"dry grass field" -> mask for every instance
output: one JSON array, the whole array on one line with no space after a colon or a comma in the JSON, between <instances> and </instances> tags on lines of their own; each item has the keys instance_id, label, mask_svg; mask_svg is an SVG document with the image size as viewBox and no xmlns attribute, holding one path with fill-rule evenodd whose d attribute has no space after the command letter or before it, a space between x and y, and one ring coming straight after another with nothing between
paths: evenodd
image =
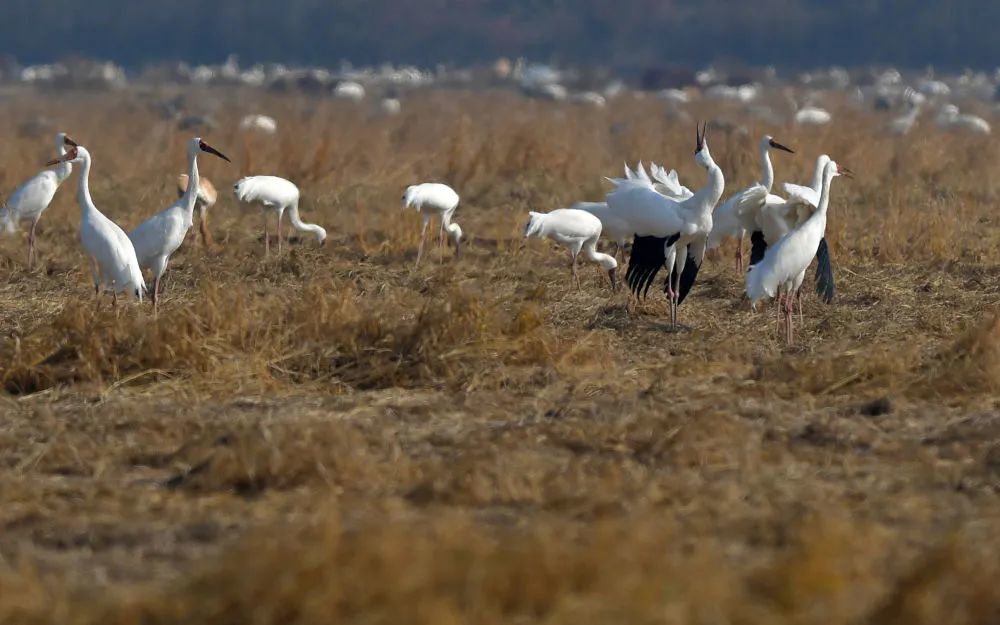
<instances>
[{"instance_id":1,"label":"dry grass field","mask_svg":"<svg viewBox=\"0 0 1000 625\"><path fill-rule=\"evenodd\" d=\"M787 348L771 314L747 310L729 246L708 260L673 332L661 293L635 306L591 265L582 266L583 290L572 288L565 251L543 241L521 242L526 213L602 197L624 161L657 160L697 187L705 177L693 162L694 124L667 120L659 101L624 98L602 110L524 99L506 92L456 93L441 90L413 94L395 118L342 102L211 90L189 98L221 123L204 138L233 158L233 165L205 156L199 163L221 192L209 220L216 244L207 250L191 238L172 260L159 315L132 303L97 308L78 237L75 172L40 223L40 266L27 273L25 233L0 238L0 623L417 623L994 624L1000 622L1000 390L1000 141L941 134L926 118L911 137L890 139L879 131L884 120L842 104L827 129L767 128L720 106L699 107L700 116L746 123L751 134L710 128L708 143L727 176L727 195L758 177L757 136L768 131L798 153L774 155L778 181L806 182L819 152L827 152L858 175L834 181L828 234L839 288L836 302L826 307L810 294L796 345ZM17 135L21 121L49 117L95 155L91 187L97 206L128 230L172 202L188 136L152 111L160 91L115 94L2 94L0 193L7 193L51 157L51 137ZM303 189L303 217L329 229L326 247L295 237L282 255L264 256L261 212L238 206L228 190L239 176L255 173L285 175ZM450 182L464 198L456 216L470 240L459 263L433 250L414 271L420 219L398 201L406 184L430 180ZM234 130L242 114L271 113L280 123L276 137L246 136Z\"/></svg>"}]
</instances>

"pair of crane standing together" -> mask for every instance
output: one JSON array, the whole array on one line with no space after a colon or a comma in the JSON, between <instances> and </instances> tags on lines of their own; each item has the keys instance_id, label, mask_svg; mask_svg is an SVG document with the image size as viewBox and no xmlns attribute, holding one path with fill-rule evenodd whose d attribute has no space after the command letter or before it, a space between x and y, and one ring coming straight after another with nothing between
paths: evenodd
<instances>
[{"instance_id":1,"label":"pair of crane standing together","mask_svg":"<svg viewBox=\"0 0 1000 625\"><path fill-rule=\"evenodd\" d=\"M153 280L151 297L155 312L160 284L171 255L180 247L193 223L193 214L196 204L199 208L203 241L208 241L204 212L216 201L214 187L199 175L197 156L204 151L231 163L229 158L196 136L187 143L188 172L179 178L180 199L143 222L129 234L98 210L90 194L89 182L92 160L89 151L62 132L56 138L59 156L46 164L50 169L40 172L16 190L0 211L0 220L7 231L13 231L20 220L30 220L28 263L31 268L36 258L36 226L42 214L51 202L60 184L70 176L74 165L80 165L78 197L81 212L80 235L83 246L90 259L96 294L100 295L102 290L111 292L116 302L118 293L132 293L141 301L146 288L142 270L150 270ZM292 182L273 176L252 176L238 180L233 190L240 202L257 203L276 212L279 253L281 246L281 219L287 209L294 228L313 233L322 245L327 233L321 226L302 222L298 212L299 190ZM265 209L265 250L269 250L268 215Z\"/></svg>"},{"instance_id":2,"label":"pair of crane standing together","mask_svg":"<svg viewBox=\"0 0 1000 625\"><path fill-rule=\"evenodd\" d=\"M834 293L833 273L825 235L831 181L835 176L853 174L824 155L818 157L811 187L785 184L786 199L771 193L775 175L770 156L771 149L795 153L769 136L762 137L760 148L763 170L761 180L734 195L716 208L725 188L724 174L712 158L706 137L707 125L697 129L695 160L709 174L706 186L694 192L680 184L675 173L653 165L651 178L640 163L635 172L626 167L625 179L607 179L615 185L603 203L585 202L546 213L531 212L524 235L549 238L567 247L573 260L573 274L578 283L575 260L580 252L607 271L614 289L616 284L617 259L613 256L596 251L596 242L602 235L617 245L616 256L629 238L633 239L626 280L634 296L645 297L660 268L668 270L664 290L670 303L672 325L677 323L677 310L692 287L707 250L719 246L724 238L733 237L739 241L736 256L738 272L743 270L743 240L747 232L751 233L750 269L745 273L745 290L753 307L764 298L775 298L784 317L787 343L793 343L793 312L807 270L813 259L817 258L816 289L823 300L831 303Z\"/></svg>"}]
</instances>

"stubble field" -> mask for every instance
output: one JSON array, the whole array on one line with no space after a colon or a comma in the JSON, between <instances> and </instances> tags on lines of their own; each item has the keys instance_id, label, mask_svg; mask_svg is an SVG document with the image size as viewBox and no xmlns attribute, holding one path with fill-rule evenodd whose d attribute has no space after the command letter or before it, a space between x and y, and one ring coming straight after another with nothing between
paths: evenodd
<instances>
[{"instance_id":1,"label":"stubble field","mask_svg":"<svg viewBox=\"0 0 1000 625\"><path fill-rule=\"evenodd\" d=\"M839 294L831 307L808 295L796 346L786 347L772 314L747 309L729 245L708 260L673 332L661 293L636 305L592 266L582 265L583 290L573 288L564 250L520 237L528 213L601 198L624 161L656 160L696 188L705 178L693 161L694 123L667 118L659 101L624 98L603 110L523 99L510 93L429 91L411 95L396 118L340 102L212 89L189 97L192 108L212 111L220 126L203 137L234 159L233 166L204 155L199 164L221 193L210 215L211 249L190 237L172 261L158 319L146 305L96 306L77 234L76 171L40 222L40 266L28 274L24 233L0 239L0 623L81 623L996 623L1000 618L1000 221L996 140L943 135L927 119L906 139L881 134L882 119L841 104L829 129L770 128L722 105L698 106L700 117L745 124L749 135L717 123L707 139L727 178L726 197L758 177L757 138L767 131L798 153L774 155L778 182L806 182L821 151L857 172L834 182L828 234ZM97 206L127 230L173 201L188 133L156 115L153 104L169 92L3 94L0 193L6 194L52 157L51 136L19 136L22 121L48 116L94 155L91 189ZM303 191L302 218L328 228L327 246L294 237L282 255L264 256L261 213L238 205L228 190L247 174L275 174L294 180ZM408 183L449 182L464 198L456 216L469 240L459 263L433 249L414 270L420 219L398 201ZM236 132L242 114L273 114L280 127L274 138Z\"/></svg>"}]
</instances>

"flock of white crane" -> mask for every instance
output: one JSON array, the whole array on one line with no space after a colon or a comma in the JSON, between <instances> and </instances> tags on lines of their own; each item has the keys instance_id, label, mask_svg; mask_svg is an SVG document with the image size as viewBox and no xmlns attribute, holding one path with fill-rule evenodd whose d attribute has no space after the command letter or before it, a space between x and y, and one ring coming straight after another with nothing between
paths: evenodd
<instances>
[{"instance_id":1,"label":"flock of white crane","mask_svg":"<svg viewBox=\"0 0 1000 625\"><path fill-rule=\"evenodd\" d=\"M801 287L812 260L817 259L816 291L826 303L833 301L834 285L829 252L824 238L831 182L835 176L852 174L825 155L818 157L811 186L784 184L786 198L771 193L775 174L769 151L795 152L766 135L761 141L762 179L718 205L725 189L724 175L708 150L707 124L696 129L695 161L709 174L706 185L694 192L680 183L676 174L653 163L649 175L641 161L635 170L625 167L625 178L607 178L615 186L603 202L582 202L546 213L531 212L524 236L550 239L566 247L572 260L572 274L578 288L577 259L581 252L607 272L613 290L617 288L618 258L632 240L625 280L636 298L645 298L659 271L666 268L665 292L670 305L671 323L677 325L677 310L690 291L707 250L717 247L727 238L737 239L737 270L743 272L743 239L750 232L751 252L744 286L752 307L765 298L774 298L783 316L787 342L793 342L793 313L797 301L801 318ZM151 298L155 313L160 285L172 254L181 246L194 222L194 209L199 208L202 239L208 241L205 212L218 198L213 185L199 175L197 159L202 152L230 161L225 155L197 136L187 143L188 171L178 179L179 200L127 233L97 209L88 190L92 161L89 151L62 132L56 136L59 156L14 192L0 211L0 220L9 232L23 219L31 222L28 238L28 268L36 260L35 227L62 182L71 175L74 164L80 166L78 200L81 209L80 238L90 260L96 295L130 293L141 301L147 289L143 272L149 270L152 279ZM319 225L304 223L299 216L299 190L293 182L273 176L253 176L240 179L233 187L238 201L263 206L265 253L269 253L268 211L276 212L278 249L281 253L281 220L286 209L295 229L313 234L322 246L327 232ZM421 211L422 227L416 263L421 261L430 219L439 219L439 246L443 249L446 235L459 255L463 232L453 218L461 198L452 188L439 182L409 186L402 197L403 205ZM597 244L601 236L615 244L614 255L598 251Z\"/></svg>"},{"instance_id":2,"label":"flock of white crane","mask_svg":"<svg viewBox=\"0 0 1000 625\"><path fill-rule=\"evenodd\" d=\"M626 166L624 179L608 179L615 187L603 202L583 202L546 213L532 213L524 235L549 238L567 247L573 262L573 277L578 281L575 262L580 252L607 271L614 290L618 263L616 257L630 238L632 243L626 276L627 285L637 298L645 298L659 270L666 269L664 291L670 304L671 323L677 325L677 311L692 287L707 250L718 247L725 238L737 239L737 270L743 273L743 238L751 232L751 255L745 277L745 290L753 308L761 299L774 298L783 317L787 343L793 343L793 313L797 301L801 318L801 289L807 270L815 257L817 264L815 283L817 294L829 304L835 296L831 262L825 235L831 180L838 175L853 175L824 154L818 158L811 186L785 184L786 198L771 193L775 175L770 156L770 149L794 152L766 135L759 144L763 170L760 181L739 192L717 207L725 188L724 174L712 158L706 137L707 124L697 130L695 160L708 174L707 185L693 192L679 182L676 172L652 164L650 176L640 162L635 171ZM614 256L597 251L596 242L602 236L617 245Z\"/></svg>"},{"instance_id":3,"label":"flock of white crane","mask_svg":"<svg viewBox=\"0 0 1000 625\"><path fill-rule=\"evenodd\" d=\"M53 199L58 188L72 173L73 165L80 165L78 200L81 211L80 236L83 247L89 258L96 294L111 293L116 304L118 293L132 293L140 302L147 291L143 271L148 270L154 282L150 293L155 313L160 284L172 254L180 247L193 223L194 209L199 207L202 239L207 243L209 237L205 222L205 211L217 200L217 194L210 182L199 175L197 160L199 154L205 152L226 160L231 160L197 136L187 143L188 173L180 176L178 182L180 198L165 209L147 219L128 234L100 211L94 203L89 190L92 157L88 150L62 132L57 135L58 157L45 165L52 168L42 171L20 186L0 209L0 221L8 232L16 230L19 221L30 221L28 240L28 265L33 267L36 257L35 234L38 221ZM297 230L312 233L322 246L327 232L320 226L303 222L298 214L299 190L292 182L273 176L251 176L238 181L234 187L235 196L242 202L259 204L264 208L265 250L269 251L268 210L276 212L279 253L281 245L281 223L284 212L288 210L292 224Z\"/></svg>"}]
</instances>

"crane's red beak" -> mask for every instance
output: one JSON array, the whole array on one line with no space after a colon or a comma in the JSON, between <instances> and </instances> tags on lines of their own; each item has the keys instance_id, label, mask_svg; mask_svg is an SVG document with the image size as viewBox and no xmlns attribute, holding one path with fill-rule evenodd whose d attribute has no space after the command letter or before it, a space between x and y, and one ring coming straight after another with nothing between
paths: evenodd
<instances>
[{"instance_id":1,"label":"crane's red beak","mask_svg":"<svg viewBox=\"0 0 1000 625\"><path fill-rule=\"evenodd\" d=\"M854 172L851 170L845 167L838 166L838 172L842 175L849 178L854 178Z\"/></svg>"}]
</instances>

